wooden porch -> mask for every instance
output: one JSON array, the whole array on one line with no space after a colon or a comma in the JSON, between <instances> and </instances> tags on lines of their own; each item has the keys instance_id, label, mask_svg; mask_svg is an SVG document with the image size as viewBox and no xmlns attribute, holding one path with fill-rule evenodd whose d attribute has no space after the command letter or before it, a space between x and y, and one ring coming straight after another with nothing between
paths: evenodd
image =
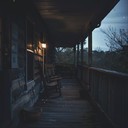
<instances>
[{"instance_id":1,"label":"wooden porch","mask_svg":"<svg viewBox=\"0 0 128 128\"><path fill-rule=\"evenodd\" d=\"M84 91L82 87L79 83L75 78L71 78L73 79L62 79L61 81L61 85L62 95L58 97L55 96L57 95L51 95L49 99L46 100L41 97L37 102L34 107L38 107L42 108L41 116L40 116L39 120L35 121L25 122L20 122L20 125L19 123L18 128L112 128L112 127L108 121L104 118L103 114L96 109L92 103L91 99L86 91Z\"/></svg>"}]
</instances>

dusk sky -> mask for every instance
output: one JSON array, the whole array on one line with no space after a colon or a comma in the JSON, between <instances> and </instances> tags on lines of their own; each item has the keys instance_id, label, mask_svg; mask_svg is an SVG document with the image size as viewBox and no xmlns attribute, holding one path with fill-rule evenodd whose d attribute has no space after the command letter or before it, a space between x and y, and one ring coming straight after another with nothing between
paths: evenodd
<instances>
[{"instance_id":1,"label":"dusk sky","mask_svg":"<svg viewBox=\"0 0 128 128\"><path fill-rule=\"evenodd\" d=\"M96 28L93 32L93 49L99 49L99 48L103 50L108 50L108 48L105 43L106 43L106 37L101 31L101 29L107 30L110 27L112 27L117 30L122 29L127 29L128 31L128 0L120 0L116 6L111 11L103 20L101 23L101 27L100 28Z\"/></svg>"}]
</instances>

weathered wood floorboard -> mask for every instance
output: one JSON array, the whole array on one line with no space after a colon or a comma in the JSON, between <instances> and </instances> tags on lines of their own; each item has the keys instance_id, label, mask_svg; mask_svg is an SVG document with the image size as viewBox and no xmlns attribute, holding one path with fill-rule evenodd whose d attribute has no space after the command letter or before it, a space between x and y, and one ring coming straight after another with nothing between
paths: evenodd
<instances>
[{"instance_id":1,"label":"weathered wood floorboard","mask_svg":"<svg viewBox=\"0 0 128 128\"><path fill-rule=\"evenodd\" d=\"M67 79L68 80L62 80L62 96L54 98L49 98L44 104L42 100L39 100L35 105L42 108L42 111L40 119L38 121L26 123L21 122L18 128L110 128L110 126L101 118L99 113L91 106L87 99L88 98L82 98L80 94L80 90L81 88L79 84L75 80L71 80Z\"/></svg>"}]
</instances>

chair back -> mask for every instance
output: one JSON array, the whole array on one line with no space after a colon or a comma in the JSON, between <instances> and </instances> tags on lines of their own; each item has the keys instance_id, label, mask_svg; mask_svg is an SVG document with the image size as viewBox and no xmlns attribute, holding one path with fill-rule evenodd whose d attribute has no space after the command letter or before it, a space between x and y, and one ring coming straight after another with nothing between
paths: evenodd
<instances>
[{"instance_id":1,"label":"chair back","mask_svg":"<svg viewBox=\"0 0 128 128\"><path fill-rule=\"evenodd\" d=\"M45 67L46 72L47 76L51 76L55 75L55 66L52 64L47 64Z\"/></svg>"}]
</instances>

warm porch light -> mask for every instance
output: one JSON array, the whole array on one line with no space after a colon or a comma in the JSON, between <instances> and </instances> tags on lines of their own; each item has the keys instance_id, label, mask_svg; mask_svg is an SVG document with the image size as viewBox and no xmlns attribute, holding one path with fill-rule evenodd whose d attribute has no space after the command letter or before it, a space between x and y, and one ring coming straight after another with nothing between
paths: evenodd
<instances>
[{"instance_id":1,"label":"warm porch light","mask_svg":"<svg viewBox=\"0 0 128 128\"><path fill-rule=\"evenodd\" d=\"M42 48L46 48L46 43L42 43Z\"/></svg>"},{"instance_id":2,"label":"warm porch light","mask_svg":"<svg viewBox=\"0 0 128 128\"><path fill-rule=\"evenodd\" d=\"M43 56L43 75L44 73L44 64L45 66L44 62L45 64L44 59L44 51L46 48L46 43L42 43Z\"/></svg>"}]
</instances>

